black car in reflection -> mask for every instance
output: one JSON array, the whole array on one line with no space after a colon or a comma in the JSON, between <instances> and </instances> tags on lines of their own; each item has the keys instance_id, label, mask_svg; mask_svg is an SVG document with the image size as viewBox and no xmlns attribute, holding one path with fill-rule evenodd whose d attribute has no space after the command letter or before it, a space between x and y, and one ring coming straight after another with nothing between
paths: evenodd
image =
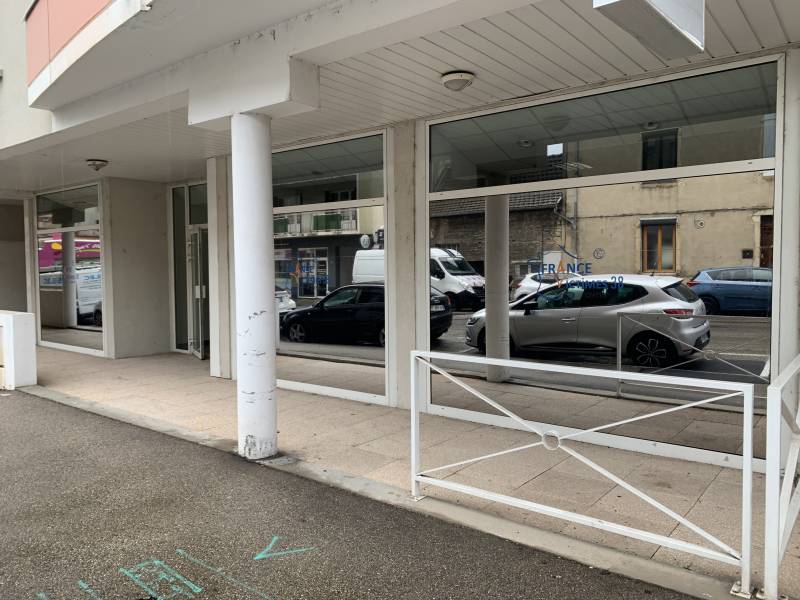
<instances>
[{"instance_id":1,"label":"black car in reflection","mask_svg":"<svg viewBox=\"0 0 800 600\"><path fill-rule=\"evenodd\" d=\"M285 317L282 323L282 333L292 342L324 341L341 343L354 342L367 342L385 345L384 290L383 283L364 283L343 286L332 292L312 306L291 311ZM448 297L432 288L430 304L431 339L436 339L448 330L452 322L452 308Z\"/></svg>"}]
</instances>

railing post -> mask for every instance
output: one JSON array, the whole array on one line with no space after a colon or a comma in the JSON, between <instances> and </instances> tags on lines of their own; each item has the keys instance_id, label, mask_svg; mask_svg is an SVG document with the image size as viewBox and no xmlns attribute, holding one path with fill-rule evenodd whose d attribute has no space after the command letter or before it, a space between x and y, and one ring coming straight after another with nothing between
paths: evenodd
<instances>
[{"instance_id":1,"label":"railing post","mask_svg":"<svg viewBox=\"0 0 800 600\"><path fill-rule=\"evenodd\" d=\"M419 470L420 457L419 438L419 389L418 387L420 379L418 373L420 365L415 354L412 351L411 356L410 374L411 378L410 393L411 441L411 445L410 449L411 453L410 459L411 479L411 493L414 498L419 498L421 495L419 483L417 477Z\"/></svg>"},{"instance_id":2,"label":"railing post","mask_svg":"<svg viewBox=\"0 0 800 600\"><path fill-rule=\"evenodd\" d=\"M618 373L622 371L622 320L624 317L622 313L617 313L617 346L616 350L617 368ZM622 396L622 380L619 376L616 381L616 396L621 399Z\"/></svg>"},{"instance_id":3,"label":"railing post","mask_svg":"<svg viewBox=\"0 0 800 600\"><path fill-rule=\"evenodd\" d=\"M763 600L778 600L778 584L780 561L780 504L781 464L781 432L782 426L781 405L782 401L780 388L770 385L767 390L766 471L765 508L764 570Z\"/></svg>"},{"instance_id":4,"label":"railing post","mask_svg":"<svg viewBox=\"0 0 800 600\"><path fill-rule=\"evenodd\" d=\"M742 477L742 513L741 566L740 583L739 587L740 593L743 597L750 598L752 590L751 572L752 540L752 499L753 477L753 441L754 399L754 386L750 385L748 390L743 393L743 426Z\"/></svg>"}]
</instances>

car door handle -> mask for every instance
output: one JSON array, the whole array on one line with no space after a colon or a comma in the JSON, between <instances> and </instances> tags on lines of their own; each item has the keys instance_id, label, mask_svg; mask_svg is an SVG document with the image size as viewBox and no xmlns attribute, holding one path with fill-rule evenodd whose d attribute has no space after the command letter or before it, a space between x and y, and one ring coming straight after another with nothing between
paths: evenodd
<instances>
[{"instance_id":1,"label":"car door handle","mask_svg":"<svg viewBox=\"0 0 800 600\"><path fill-rule=\"evenodd\" d=\"M570 318L562 318L561 321L564 322L575 322L577 318L573 317L568 317Z\"/></svg>"}]
</instances>

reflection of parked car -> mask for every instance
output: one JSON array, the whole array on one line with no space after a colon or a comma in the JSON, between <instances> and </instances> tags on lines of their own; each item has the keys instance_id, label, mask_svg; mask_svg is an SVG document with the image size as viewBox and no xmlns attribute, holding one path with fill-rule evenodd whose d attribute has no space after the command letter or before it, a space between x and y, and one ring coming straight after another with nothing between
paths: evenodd
<instances>
[{"instance_id":1,"label":"reflection of parked car","mask_svg":"<svg viewBox=\"0 0 800 600\"><path fill-rule=\"evenodd\" d=\"M93 315L93 324L99 327L102 327L102 300L95 305Z\"/></svg>"},{"instance_id":2,"label":"reflection of parked car","mask_svg":"<svg viewBox=\"0 0 800 600\"><path fill-rule=\"evenodd\" d=\"M543 286L542 290L510 304L510 332L512 349L573 348L612 349L617 347L617 313L657 313L657 316L644 316L640 319L654 329L650 329L627 319L622 320L623 353L640 366L651 367L665 366L707 344L711 338L703 302L677 277L654 277L643 275L594 275ZM473 314L467 323L466 343L485 352L485 310ZM674 338L684 343L675 343Z\"/></svg>"},{"instance_id":3,"label":"reflection of parked car","mask_svg":"<svg viewBox=\"0 0 800 600\"><path fill-rule=\"evenodd\" d=\"M296 309L296 302L292 299L289 291L276 285L275 288L275 297L278 301L278 309L281 320L292 310Z\"/></svg>"},{"instance_id":4,"label":"reflection of parked car","mask_svg":"<svg viewBox=\"0 0 800 600\"><path fill-rule=\"evenodd\" d=\"M334 291L312 306L291 311L286 316L283 323L282 331L292 342L307 342L312 340L342 342L353 342L364 341L376 343L383 346L385 342L384 299L384 286L378 283L346 285ZM452 312L448 298L442 294L431 292L431 337L435 339L446 332L452 321Z\"/></svg>"},{"instance_id":5,"label":"reflection of parked car","mask_svg":"<svg viewBox=\"0 0 800 600\"><path fill-rule=\"evenodd\" d=\"M582 277L581 274L564 272L558 273L545 273L535 272L528 274L518 282L513 292L513 300L517 300L523 297L540 290L547 285L560 281Z\"/></svg>"},{"instance_id":6,"label":"reflection of parked car","mask_svg":"<svg viewBox=\"0 0 800 600\"><path fill-rule=\"evenodd\" d=\"M686 282L705 304L707 314L746 313L762 313L767 314L771 313L772 291L772 269L752 267L734 267L730 268L718 268L702 270Z\"/></svg>"}]
</instances>

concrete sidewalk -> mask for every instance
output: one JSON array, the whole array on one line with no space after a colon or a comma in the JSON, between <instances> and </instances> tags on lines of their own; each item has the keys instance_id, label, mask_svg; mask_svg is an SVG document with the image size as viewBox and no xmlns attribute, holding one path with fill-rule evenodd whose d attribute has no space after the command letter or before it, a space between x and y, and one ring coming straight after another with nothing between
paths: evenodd
<instances>
[{"instance_id":1,"label":"concrete sidewalk","mask_svg":"<svg viewBox=\"0 0 800 600\"><path fill-rule=\"evenodd\" d=\"M175 426L225 440L233 450L236 433L235 382L208 377L208 364L180 354L112 361L68 352L39 349L39 385L56 392L140 416L168 422ZM397 487L403 495L409 491L409 415L407 411L299 392L279 392L279 446L283 452L312 466L337 471ZM701 538L564 452L539 447L448 470L448 479L708 546ZM739 548L740 494L741 473L737 470L634 453L573 442L578 451L735 548ZM619 550L633 555L733 582L738 577L734 568L646 543L428 486L423 493L516 522ZM423 469L438 466L536 441L530 433L422 414ZM282 366L297 372L334 370L341 376L382 381L382 368L324 363L308 359L278 357ZM800 595L800 536L794 534L784 562L782 580L784 594ZM763 553L763 476L756 475L754 483L754 569L757 582ZM646 410L616 399L595 399L587 395L588 410L601 407L605 418ZM574 400L576 394L538 389L545 407ZM445 391L457 400L455 390Z\"/></svg>"}]
</instances>

